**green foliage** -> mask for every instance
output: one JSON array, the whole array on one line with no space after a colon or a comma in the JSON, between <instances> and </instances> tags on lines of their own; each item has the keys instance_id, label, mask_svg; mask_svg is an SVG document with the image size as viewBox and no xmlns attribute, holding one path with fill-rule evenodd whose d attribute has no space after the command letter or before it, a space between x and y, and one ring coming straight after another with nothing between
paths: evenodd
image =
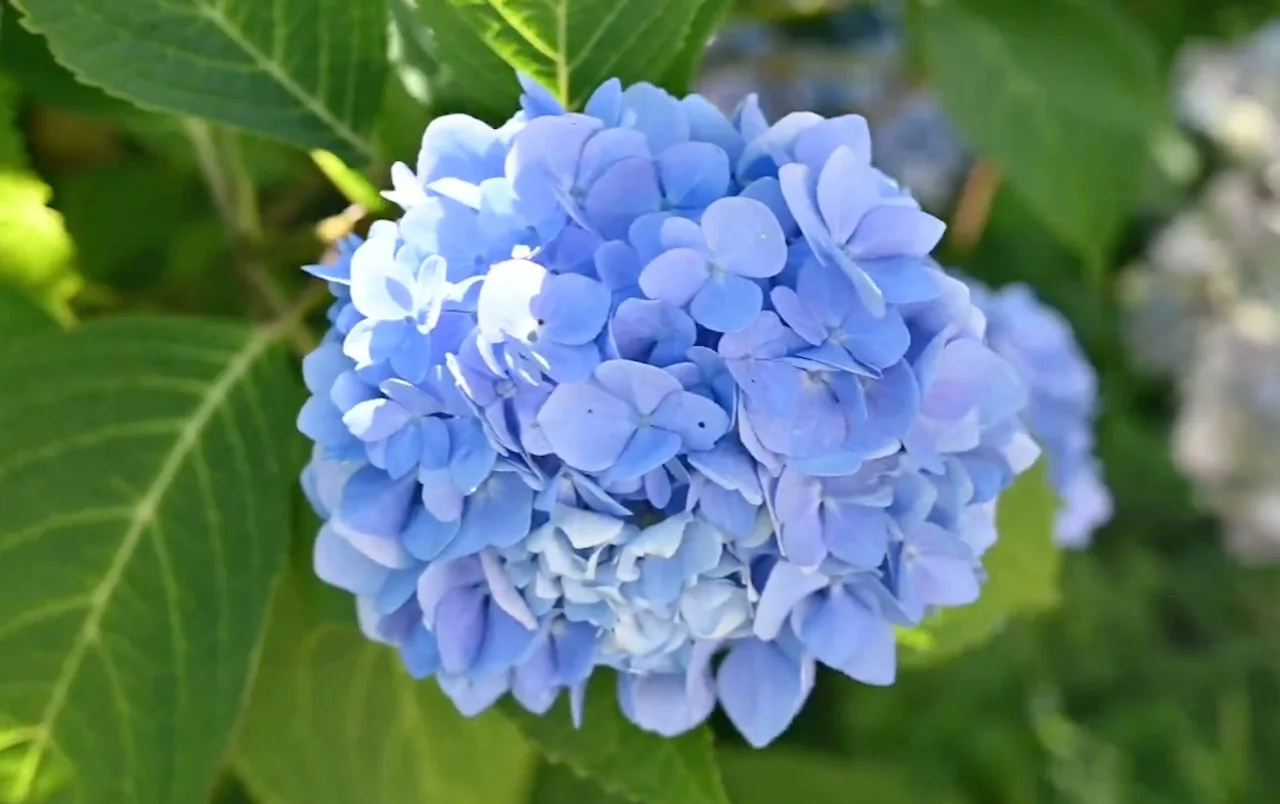
<instances>
[{"instance_id":1,"label":"green foliage","mask_svg":"<svg viewBox=\"0 0 1280 804\"><path fill-rule=\"evenodd\" d=\"M609 793L640 804L728 804L714 756L712 735L705 726L677 738L667 739L640 730L625 719L618 707L614 690L614 679L607 674L597 672L588 687L581 730L572 725L567 701L562 699L545 717L532 715L513 704L504 707L503 712L516 723L527 738L552 761L565 764L579 774L591 776Z\"/></svg>"},{"instance_id":2,"label":"green foliage","mask_svg":"<svg viewBox=\"0 0 1280 804\"><path fill-rule=\"evenodd\" d=\"M357 629L349 596L324 588L291 573L278 594L248 712L234 750L233 767L260 800L277 804L413 804L436 801L460 804L525 804L532 777L533 753L513 727L494 711L474 719L464 718L432 682L415 682L405 671L395 651L368 641Z\"/></svg>"},{"instance_id":3,"label":"green foliage","mask_svg":"<svg viewBox=\"0 0 1280 804\"><path fill-rule=\"evenodd\" d=\"M1062 551L1054 542L1054 515L1057 499L1048 483L1045 461L1041 459L1032 469L1020 477L1008 491L1001 495L997 511L997 528L1000 538L984 557L983 564L989 578L978 601L968 606L946 610L932 616L923 624L902 634L899 639L904 648L903 662L918 664L949 658L990 638L1014 616L1032 614L1053 608L1058 603L1058 577Z\"/></svg>"},{"instance_id":4,"label":"green foliage","mask_svg":"<svg viewBox=\"0 0 1280 804\"><path fill-rule=\"evenodd\" d=\"M546 86L561 103L570 108L580 108L595 88L607 78L618 77L626 84L642 80L687 83L699 50L728 4L721 0L513 0L420 0L424 21L435 29L439 60L456 68L451 77L460 101L491 109L501 100L503 112L510 115L515 89L493 98L494 87L509 87L512 69L522 71Z\"/></svg>"},{"instance_id":5,"label":"green foliage","mask_svg":"<svg viewBox=\"0 0 1280 804\"><path fill-rule=\"evenodd\" d=\"M1151 44L1143 31L1134 27L1103 0L1048 0L1032 4L1014 0L912 0L914 34L918 36L929 78L961 130L982 155L994 162L1043 223L1098 271L1105 263L1126 219L1141 198L1149 143L1164 116L1165 95Z\"/></svg>"},{"instance_id":6,"label":"green foliage","mask_svg":"<svg viewBox=\"0 0 1280 804\"><path fill-rule=\"evenodd\" d=\"M216 3L211 0L114 0L108 4L81 0L21 0L15 4L26 16L25 23L48 38L54 55L82 79L147 108L200 117L270 135L300 146L326 149L355 160L374 156L369 137L381 95L366 88L381 86L385 71L385 0L284 0L274 3L243 0Z\"/></svg>"},{"instance_id":7,"label":"green foliage","mask_svg":"<svg viewBox=\"0 0 1280 804\"><path fill-rule=\"evenodd\" d=\"M13 339L0 346L0 382L8 391L0 400L0 550L0 621L5 660L0 666L0 743L6 748L0 768L0 793L5 801L30 802L70 790L91 791L92 799L117 802L198 801L209 787L253 671L272 589L286 553L293 452L288 431L298 399L295 382L277 347L280 331L166 318L119 318L85 325L72 332Z\"/></svg>"},{"instance_id":8,"label":"green foliage","mask_svg":"<svg viewBox=\"0 0 1280 804\"><path fill-rule=\"evenodd\" d=\"M23 293L61 319L67 320L66 300L75 292L78 280L72 268L73 246L65 230L61 217L47 206L50 199L50 188L32 172L17 120L18 96L16 87L0 74L0 283L20 288Z\"/></svg>"},{"instance_id":9,"label":"green foliage","mask_svg":"<svg viewBox=\"0 0 1280 804\"><path fill-rule=\"evenodd\" d=\"M930 84L974 148L1004 178L977 247L943 259L988 282L1026 281L1070 319L1099 369L1105 402L1098 443L1118 505L1115 521L1090 553L1062 558L1051 542L1054 500L1042 464L1002 497L984 597L901 635L904 670L892 688L870 688L823 670L811 702L777 747L748 751L722 720L670 741L637 729L619 712L609 675L589 685L582 728L574 728L564 699L544 718L507 704L478 718L462 718L433 682L413 681L394 652L362 636L347 597L316 582L308 565L316 524L297 493L299 361L321 326L323 299L296 267L322 258L352 201L380 215L388 161L414 162L423 127L434 115L463 110L500 123L516 110L515 70L530 74L575 108L607 77L691 90L710 34L733 12L795 20L857 4L830 0L0 0L0 804L418 804L763 804L782 801L960 804L1190 804L1278 800L1280 730L1280 619L1274 570L1239 568L1217 550L1218 529L1194 509L1190 489L1167 458L1168 389L1139 376L1126 361L1110 275L1139 235L1139 211L1177 209L1183 189L1151 179L1151 140L1169 132L1163 74L1189 36L1238 34L1280 10L1275 0L910 0L909 31Z\"/></svg>"}]
</instances>

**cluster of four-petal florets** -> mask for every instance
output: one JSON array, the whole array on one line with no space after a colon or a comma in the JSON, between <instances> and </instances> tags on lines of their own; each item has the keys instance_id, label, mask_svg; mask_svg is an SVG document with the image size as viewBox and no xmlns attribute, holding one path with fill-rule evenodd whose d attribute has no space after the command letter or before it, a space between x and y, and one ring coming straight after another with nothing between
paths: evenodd
<instances>
[{"instance_id":1,"label":"cluster of four-petal florets","mask_svg":"<svg viewBox=\"0 0 1280 804\"><path fill-rule=\"evenodd\" d=\"M311 393L299 425L318 445L303 481L325 523L315 546L319 576L355 594L366 634L397 647L414 676L434 675L464 713L479 712L507 693L541 713L566 689L576 713L594 667L615 668L622 711L643 728L674 735L703 721L718 701L751 743L766 744L784 730L808 695L817 661L869 683L890 683L895 671L894 626L917 623L934 608L971 603L981 593L981 555L994 540L994 499L1038 454L1018 419L1025 393L1013 369L984 344L984 322L962 283L945 275L928 257L944 227L871 164L870 137L862 118L792 114L770 126L751 99L727 117L697 95L678 99L650 85L603 84L579 115L566 113L546 92L526 80L521 112L499 130L462 116L440 117L426 131L416 169L396 166L390 197L406 210L398 222L376 222L363 243L348 242L336 264L312 268L334 288L333 330L304 366Z\"/></svg>"}]
</instances>

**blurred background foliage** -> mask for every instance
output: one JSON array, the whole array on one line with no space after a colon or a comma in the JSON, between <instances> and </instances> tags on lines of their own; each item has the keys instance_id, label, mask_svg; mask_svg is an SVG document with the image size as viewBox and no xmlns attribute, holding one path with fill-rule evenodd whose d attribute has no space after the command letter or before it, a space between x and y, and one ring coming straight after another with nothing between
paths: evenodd
<instances>
[{"instance_id":1,"label":"blurred background foliage","mask_svg":"<svg viewBox=\"0 0 1280 804\"><path fill-rule=\"evenodd\" d=\"M1164 223L1195 194L1219 158L1206 141L1174 126L1167 82L1177 54L1191 38L1236 39L1280 13L1277 0L1015 0L880 7L824 0L740 0L703 66L701 90L726 101L748 88L759 90L771 115L806 107L825 113L861 110L877 125L877 152L910 174L924 201L953 223L943 259L990 283L1026 280L1069 317L1100 373L1104 404L1099 442L1118 512L1090 549L1064 558L1060 606L1049 613L1008 623L989 643L950 662L906 671L891 689L864 687L824 675L805 713L774 750L751 753L720 727L724 781L737 804L798 799L806 802L1150 804L1280 802L1280 570L1245 564L1223 550L1219 523L1196 507L1194 494L1171 461L1168 440L1177 397L1170 382L1141 373L1128 355L1117 277ZM247 233L228 233L202 177L201 124L143 111L74 80L0 0L0 332L44 311L56 322L135 309L238 314L255 294L234 269ZM257 255L269 261L286 293L302 286L298 265L313 261L357 219L316 160L294 149L248 135L210 139L209 148L238 148L257 188L263 226ZM381 185L390 161L411 158L423 125L450 86L433 84L430 38L400 35L392 49L401 56L376 134L382 158L364 173ZM557 766L542 765L531 798L539 804L608 800L607 794ZM1020 125L1060 129L1057 141L1019 137ZM937 110L924 76L933 75L949 118ZM1079 128L1091 136L1073 137L1076 118L1105 122ZM224 800L248 800L231 779ZM982 70L952 69L978 58Z\"/></svg>"}]
</instances>

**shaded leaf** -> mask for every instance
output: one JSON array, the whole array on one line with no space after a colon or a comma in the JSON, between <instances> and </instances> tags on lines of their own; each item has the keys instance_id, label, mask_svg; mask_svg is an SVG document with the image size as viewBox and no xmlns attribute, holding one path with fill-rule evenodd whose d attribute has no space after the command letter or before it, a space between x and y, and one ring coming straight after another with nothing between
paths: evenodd
<instances>
[{"instance_id":1,"label":"shaded leaf","mask_svg":"<svg viewBox=\"0 0 1280 804\"><path fill-rule=\"evenodd\" d=\"M854 760L848 757L800 752L794 749L774 748L767 751L744 749L721 749L718 754L726 786L734 804L773 804L794 800L800 795L804 804L926 804L953 804L957 798L940 794L936 786L925 782L913 768L880 760Z\"/></svg>"},{"instance_id":2,"label":"shaded leaf","mask_svg":"<svg viewBox=\"0 0 1280 804\"><path fill-rule=\"evenodd\" d=\"M130 804L202 801L209 791L252 674L274 582L287 554L290 488L295 481L293 422L299 396L292 370L276 347L277 332L196 320L133 317L94 321L69 332L0 343L0 501L0 760L0 801L23 803L55 799Z\"/></svg>"},{"instance_id":3,"label":"shaded leaf","mask_svg":"<svg viewBox=\"0 0 1280 804\"><path fill-rule=\"evenodd\" d=\"M567 107L579 108L600 83L615 76L627 84L643 80L661 82L669 67L677 62L678 50L672 43L684 43L696 18L708 29L706 5L721 6L723 0L419 0L424 21L433 28L440 61L449 69L459 94L492 110L496 104L483 98L497 91L504 102L518 93L510 69L520 70L544 84ZM686 67L694 61L683 52L678 55ZM515 111L514 103L506 108L506 115Z\"/></svg>"},{"instance_id":4,"label":"shaded leaf","mask_svg":"<svg viewBox=\"0 0 1280 804\"><path fill-rule=\"evenodd\" d=\"M998 541L982 559L988 577L979 600L968 606L943 610L918 627L900 633L903 664L927 663L944 659L982 643L996 633L1011 617L1039 612L1053 607L1058 603L1061 550L1054 541L1054 518L1058 501L1048 482L1045 460L1041 459L999 498L997 513Z\"/></svg>"},{"instance_id":5,"label":"shaded leaf","mask_svg":"<svg viewBox=\"0 0 1280 804\"><path fill-rule=\"evenodd\" d=\"M1014 0L913 0L913 34L919 37L931 83L964 135L980 153L997 163L1007 180L1055 235L1082 255L1096 270L1102 265L1128 216L1142 197L1150 140L1165 118L1165 97L1153 47L1144 34L1101 0L1048 0L1032 4Z\"/></svg>"},{"instance_id":6,"label":"shaded leaf","mask_svg":"<svg viewBox=\"0 0 1280 804\"><path fill-rule=\"evenodd\" d=\"M432 680L414 681L393 650L365 639L355 625L351 598L293 572L277 597L267 643L242 732L234 749L234 768L259 800L275 804L417 804L428 801L455 804L524 804L530 786L536 757L515 728L494 711L470 720L460 715Z\"/></svg>"},{"instance_id":7,"label":"shaded leaf","mask_svg":"<svg viewBox=\"0 0 1280 804\"><path fill-rule=\"evenodd\" d=\"M582 728L575 728L569 716L567 701L562 698L546 716L532 715L511 701L503 701L503 711L548 759L568 766L578 773L590 778L611 794L642 804L729 804L715 761L712 734L705 725L674 739L667 739L639 729L626 720L621 711L614 692L614 676L597 670L588 688Z\"/></svg>"},{"instance_id":8,"label":"shaded leaf","mask_svg":"<svg viewBox=\"0 0 1280 804\"><path fill-rule=\"evenodd\" d=\"M261 133L304 147L328 149L350 159L370 159L374 153L368 135L376 117L386 65L386 0L278 0L272 4L251 0L177 0L171 3L160 0L17 0L16 5L26 16L24 23L47 37L54 56L82 79L149 109L203 118Z\"/></svg>"},{"instance_id":9,"label":"shaded leaf","mask_svg":"<svg viewBox=\"0 0 1280 804\"><path fill-rule=\"evenodd\" d=\"M16 336L55 330L57 326L53 319L19 291L7 284L0 284L0 338L8 338Z\"/></svg>"}]
</instances>

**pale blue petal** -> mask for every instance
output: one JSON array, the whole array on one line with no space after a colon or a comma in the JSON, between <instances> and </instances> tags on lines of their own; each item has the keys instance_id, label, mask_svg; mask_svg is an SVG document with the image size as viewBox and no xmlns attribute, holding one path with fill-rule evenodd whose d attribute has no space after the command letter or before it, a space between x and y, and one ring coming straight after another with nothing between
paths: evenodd
<instances>
[{"instance_id":1,"label":"pale blue petal","mask_svg":"<svg viewBox=\"0 0 1280 804\"><path fill-rule=\"evenodd\" d=\"M615 360L602 363L595 373L596 381L611 394L627 403L638 414L644 416L651 414L668 395L682 391L680 383L670 374L660 368L627 360Z\"/></svg>"},{"instance_id":2,"label":"pale blue petal","mask_svg":"<svg viewBox=\"0 0 1280 804\"><path fill-rule=\"evenodd\" d=\"M892 685L896 674L896 653L893 627L875 612L840 588L832 588L829 592L808 600L800 617L799 635L807 648L819 661L864 683L879 685Z\"/></svg>"},{"instance_id":3,"label":"pale blue petal","mask_svg":"<svg viewBox=\"0 0 1280 804\"><path fill-rule=\"evenodd\" d=\"M594 383L574 383L557 386L535 418L543 435L559 457L569 465L584 471L597 472L606 470L614 463L635 431L637 425L634 412L627 404Z\"/></svg>"},{"instance_id":4,"label":"pale blue petal","mask_svg":"<svg viewBox=\"0 0 1280 804\"><path fill-rule=\"evenodd\" d=\"M486 608L483 635L480 648L470 669L472 677L481 678L506 672L529 655L539 634L536 628L530 628L514 619L494 601L490 600Z\"/></svg>"},{"instance_id":5,"label":"pale blue petal","mask_svg":"<svg viewBox=\"0 0 1280 804\"><path fill-rule=\"evenodd\" d=\"M626 159L610 167L587 191L583 204L588 218L606 240L626 237L632 224L643 215L659 211L662 204L656 169L652 161L645 157Z\"/></svg>"},{"instance_id":6,"label":"pale blue petal","mask_svg":"<svg viewBox=\"0 0 1280 804\"><path fill-rule=\"evenodd\" d=\"M733 723L751 745L760 749L771 742L783 732L798 713L808 693L802 666L782 651L776 644L747 639L735 644L720 665L716 676L721 705Z\"/></svg>"},{"instance_id":7,"label":"pale blue petal","mask_svg":"<svg viewBox=\"0 0 1280 804\"><path fill-rule=\"evenodd\" d=\"M714 262L725 271L745 277L764 278L776 275L785 266L787 259L786 239L776 217L764 203L748 198L734 197L719 200L709 206L702 216L701 227Z\"/></svg>"},{"instance_id":8,"label":"pale blue petal","mask_svg":"<svg viewBox=\"0 0 1280 804\"><path fill-rule=\"evenodd\" d=\"M900 204L884 204L867 212L859 224L850 244L854 256L859 259L872 259L901 256L923 257L929 254L942 238L946 227L942 221L916 207Z\"/></svg>"},{"instance_id":9,"label":"pale blue petal","mask_svg":"<svg viewBox=\"0 0 1280 804\"><path fill-rule=\"evenodd\" d=\"M611 296L607 288L598 281L576 274L549 275L542 284L541 292L530 301L529 312L539 323L539 338L547 338L559 343L577 346L589 343L597 336L603 327L610 311Z\"/></svg>"},{"instance_id":10,"label":"pale blue petal","mask_svg":"<svg viewBox=\"0 0 1280 804\"><path fill-rule=\"evenodd\" d=\"M611 78L599 86L589 98L584 108L584 113L601 120L608 126L617 126L622 111L623 89L620 79Z\"/></svg>"},{"instance_id":11,"label":"pale blue petal","mask_svg":"<svg viewBox=\"0 0 1280 804\"><path fill-rule=\"evenodd\" d=\"M684 360L686 352L695 344L697 332L693 320L678 308L664 302L638 299L627 299L618 306L611 324L611 333L620 358L665 367Z\"/></svg>"},{"instance_id":12,"label":"pale blue petal","mask_svg":"<svg viewBox=\"0 0 1280 804\"><path fill-rule=\"evenodd\" d=\"M684 391L668 395L653 412L652 421L654 426L673 433L679 437L686 451L699 451L710 450L729 429L729 416L717 403L700 395Z\"/></svg>"},{"instance_id":13,"label":"pale blue petal","mask_svg":"<svg viewBox=\"0 0 1280 804\"><path fill-rule=\"evenodd\" d=\"M485 596L478 590L472 587L459 587L446 592L440 600L434 612L434 630L440 655L442 670L447 673L462 674L470 670L478 655L484 634L485 616L487 606Z\"/></svg>"},{"instance_id":14,"label":"pale blue petal","mask_svg":"<svg viewBox=\"0 0 1280 804\"><path fill-rule=\"evenodd\" d=\"M728 333L742 330L750 326L760 312L763 302L763 292L758 283L745 277L727 273L711 276L695 294L690 305L690 313L695 321L712 331Z\"/></svg>"},{"instance_id":15,"label":"pale blue petal","mask_svg":"<svg viewBox=\"0 0 1280 804\"><path fill-rule=\"evenodd\" d=\"M640 289L650 298L666 302L677 307L683 307L689 303L708 280L710 273L706 260L699 252L686 248L677 248L660 255L646 265L639 278Z\"/></svg>"},{"instance_id":16,"label":"pale blue petal","mask_svg":"<svg viewBox=\"0 0 1280 804\"><path fill-rule=\"evenodd\" d=\"M670 207L685 209L704 209L713 202L725 196L731 180L729 158L723 149L706 142L687 142L675 146L663 153L658 162L665 203Z\"/></svg>"},{"instance_id":17,"label":"pale blue petal","mask_svg":"<svg viewBox=\"0 0 1280 804\"><path fill-rule=\"evenodd\" d=\"M823 121L806 129L795 138L794 151L797 161L804 163L814 170L819 170L825 165L836 150L842 148L849 151L856 164L871 165L872 140L867 120L859 115L849 114Z\"/></svg>"},{"instance_id":18,"label":"pale blue petal","mask_svg":"<svg viewBox=\"0 0 1280 804\"><path fill-rule=\"evenodd\" d=\"M313 564L316 575L324 582L359 596L371 596L379 593L392 570L371 560L340 536L330 527L322 527L314 545Z\"/></svg>"},{"instance_id":19,"label":"pale blue petal","mask_svg":"<svg viewBox=\"0 0 1280 804\"><path fill-rule=\"evenodd\" d=\"M679 453L681 446L681 439L677 434L653 427L645 427L637 430L608 472L609 479L616 481L637 478L660 467Z\"/></svg>"},{"instance_id":20,"label":"pale blue petal","mask_svg":"<svg viewBox=\"0 0 1280 804\"><path fill-rule=\"evenodd\" d=\"M630 126L643 133L647 138L651 152L655 155L660 155L673 146L689 139L690 127L678 100L665 91L648 83L641 82L630 86L623 94L624 119L622 123Z\"/></svg>"},{"instance_id":21,"label":"pale blue petal","mask_svg":"<svg viewBox=\"0 0 1280 804\"><path fill-rule=\"evenodd\" d=\"M406 550L416 558L422 561L434 561L456 536L461 526L461 520L442 521L425 508L420 508L415 511L403 533L401 540Z\"/></svg>"},{"instance_id":22,"label":"pale blue petal","mask_svg":"<svg viewBox=\"0 0 1280 804\"><path fill-rule=\"evenodd\" d=\"M343 415L343 421L355 436L366 442L374 442L383 440L402 429L412 418L411 413L395 402L385 398L371 400L357 404Z\"/></svg>"},{"instance_id":23,"label":"pale blue petal","mask_svg":"<svg viewBox=\"0 0 1280 804\"><path fill-rule=\"evenodd\" d=\"M838 147L831 155L821 170L816 189L816 196L823 220L834 242L841 244L848 242L861 222L877 201L879 195L869 162L859 160L852 151L844 147Z\"/></svg>"}]
</instances>

